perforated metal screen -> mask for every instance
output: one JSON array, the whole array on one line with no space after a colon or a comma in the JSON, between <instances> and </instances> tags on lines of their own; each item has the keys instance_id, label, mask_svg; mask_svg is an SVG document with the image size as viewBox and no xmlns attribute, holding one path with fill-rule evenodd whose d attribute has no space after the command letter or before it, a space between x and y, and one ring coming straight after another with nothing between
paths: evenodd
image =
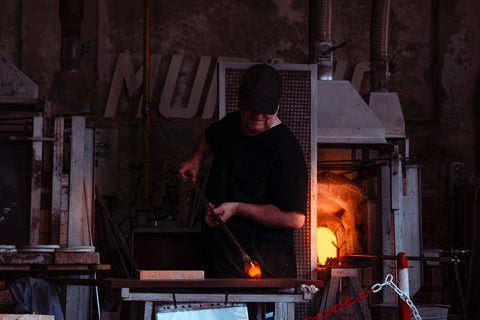
<instances>
[{"instance_id":1,"label":"perforated metal screen","mask_svg":"<svg viewBox=\"0 0 480 320\"><path fill-rule=\"evenodd\" d=\"M316 227L316 112L316 65L284 64L273 65L279 72L282 78L282 97L280 102L279 117L289 128L298 139L303 150L309 174L309 181L308 210L305 224L303 228L295 232L295 245L297 260L298 278L312 279L312 271L316 269L316 257L314 243L312 244L312 232ZM237 109L239 86L244 72L252 63L219 63L219 111L220 117Z\"/></svg>"}]
</instances>

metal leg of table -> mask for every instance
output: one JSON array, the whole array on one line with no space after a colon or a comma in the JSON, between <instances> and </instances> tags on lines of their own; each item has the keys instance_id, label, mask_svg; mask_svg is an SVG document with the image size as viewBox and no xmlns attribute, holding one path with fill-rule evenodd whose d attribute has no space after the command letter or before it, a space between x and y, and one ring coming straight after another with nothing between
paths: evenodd
<instances>
[{"instance_id":1,"label":"metal leg of table","mask_svg":"<svg viewBox=\"0 0 480 320\"><path fill-rule=\"evenodd\" d=\"M264 320L265 318L265 303L257 303L257 319L261 319Z\"/></svg>"},{"instance_id":2,"label":"metal leg of table","mask_svg":"<svg viewBox=\"0 0 480 320\"><path fill-rule=\"evenodd\" d=\"M370 310L366 301L364 300L359 300L353 306L357 319L360 319L371 320L371 315ZM351 297L356 297L362 290L360 283L357 277L349 277L351 278L347 278L348 288L349 293Z\"/></svg>"},{"instance_id":3,"label":"metal leg of table","mask_svg":"<svg viewBox=\"0 0 480 320\"><path fill-rule=\"evenodd\" d=\"M276 302L275 305L275 312L274 319L277 320L294 320L295 318L295 303L280 302Z\"/></svg>"},{"instance_id":4,"label":"metal leg of table","mask_svg":"<svg viewBox=\"0 0 480 320\"><path fill-rule=\"evenodd\" d=\"M144 313L144 320L150 320L152 319L153 307L153 302L151 301L147 301L145 302Z\"/></svg>"},{"instance_id":5,"label":"metal leg of table","mask_svg":"<svg viewBox=\"0 0 480 320\"><path fill-rule=\"evenodd\" d=\"M358 269L350 268L332 268L329 282L326 284L324 292L323 291L322 301L320 305L320 310L328 310L334 305L340 303L340 294L342 290L342 278L346 278L349 294L352 298L359 294L362 290L358 273ZM356 320L371 320L371 316L368 304L365 300L358 300L353 306Z\"/></svg>"}]
</instances>

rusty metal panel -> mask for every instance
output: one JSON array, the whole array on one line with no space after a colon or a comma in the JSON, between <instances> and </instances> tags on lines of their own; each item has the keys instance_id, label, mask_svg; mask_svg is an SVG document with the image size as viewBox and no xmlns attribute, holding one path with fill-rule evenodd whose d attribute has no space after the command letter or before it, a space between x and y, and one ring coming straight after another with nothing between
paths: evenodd
<instances>
[{"instance_id":1,"label":"rusty metal panel","mask_svg":"<svg viewBox=\"0 0 480 320\"><path fill-rule=\"evenodd\" d=\"M84 158L85 150L85 117L79 116L74 116L72 120L71 134L70 181L68 220L68 229L67 242L69 247L87 245L89 244L88 229L88 224L85 220L86 215L85 190Z\"/></svg>"},{"instance_id":2,"label":"rusty metal panel","mask_svg":"<svg viewBox=\"0 0 480 320\"><path fill-rule=\"evenodd\" d=\"M391 190L390 186L392 182L391 173L389 165L385 165L381 167L381 181L382 185L381 192L382 224L382 254L387 255L394 255L394 223L391 208L392 203L390 194ZM384 260L382 263L382 276L384 277L391 272L391 270L395 268L395 262L393 261ZM383 302L395 302L395 293L391 291L382 290Z\"/></svg>"},{"instance_id":3,"label":"rusty metal panel","mask_svg":"<svg viewBox=\"0 0 480 320\"><path fill-rule=\"evenodd\" d=\"M94 189L94 156L95 150L94 146L95 134L93 128L87 127L85 133L84 165L84 180L83 187L85 207L85 214L87 234L88 245L93 246L93 223L94 201L93 197Z\"/></svg>"},{"instance_id":4,"label":"rusty metal panel","mask_svg":"<svg viewBox=\"0 0 480 320\"><path fill-rule=\"evenodd\" d=\"M395 219L395 239L396 255L400 252L404 252L409 256L422 256L421 207L420 201L421 197L420 176L419 165L405 165L405 193L401 198L401 205L402 209L396 212ZM423 282L422 275L422 261L409 261L408 277L409 281L409 291L411 298L420 290Z\"/></svg>"},{"instance_id":5,"label":"rusty metal panel","mask_svg":"<svg viewBox=\"0 0 480 320\"><path fill-rule=\"evenodd\" d=\"M93 160L86 161L87 159L86 154L93 155L93 131L86 129L86 120L84 116L73 116L71 126L71 135L69 195L67 243L69 247L89 245L91 240L89 217L91 213L91 191L93 187ZM89 319L90 310L88 307L91 302L91 288L76 286L67 286L66 290L65 299L66 303L65 312L67 319ZM80 275L77 277L86 280L88 276Z\"/></svg>"},{"instance_id":6,"label":"rusty metal panel","mask_svg":"<svg viewBox=\"0 0 480 320\"><path fill-rule=\"evenodd\" d=\"M42 161L43 145L43 141L33 141L32 146L32 164L31 187L31 196L30 219L30 244L39 244L40 211L41 199L42 173L43 165ZM33 119L33 137L43 137L43 117L39 116L35 116Z\"/></svg>"},{"instance_id":7,"label":"rusty metal panel","mask_svg":"<svg viewBox=\"0 0 480 320\"><path fill-rule=\"evenodd\" d=\"M93 179L93 160L87 159L86 155L93 155L93 131L86 128L86 120L84 116L72 116L71 133L71 145L69 195L68 226L67 243L69 247L88 245L91 243L91 227L89 215L91 214ZM91 288L78 286L67 286L65 298L66 303L65 314L68 315L67 319L90 319L90 311L89 307L91 303ZM90 276L84 275L79 275L78 279L86 279Z\"/></svg>"},{"instance_id":8,"label":"rusty metal panel","mask_svg":"<svg viewBox=\"0 0 480 320\"><path fill-rule=\"evenodd\" d=\"M60 236L61 228L60 230L61 216L62 194L62 179L63 167L64 125L64 117L59 117L54 119L54 133L55 141L53 147L53 157L52 180L52 197L51 220L51 244L60 244Z\"/></svg>"},{"instance_id":9,"label":"rusty metal panel","mask_svg":"<svg viewBox=\"0 0 480 320\"><path fill-rule=\"evenodd\" d=\"M69 175L66 173L62 173L61 176L61 195L60 193L61 201L60 217L59 244L62 246L67 246L68 238L68 225L69 211L68 213L69 207Z\"/></svg>"}]
</instances>

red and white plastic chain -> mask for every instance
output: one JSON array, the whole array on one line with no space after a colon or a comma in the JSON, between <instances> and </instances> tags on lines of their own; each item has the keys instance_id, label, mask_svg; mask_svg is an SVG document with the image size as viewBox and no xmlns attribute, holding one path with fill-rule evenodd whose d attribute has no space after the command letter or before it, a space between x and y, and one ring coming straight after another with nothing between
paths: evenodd
<instances>
[{"instance_id":1,"label":"red and white plastic chain","mask_svg":"<svg viewBox=\"0 0 480 320\"><path fill-rule=\"evenodd\" d=\"M379 283L373 285L371 289L360 292L358 296L354 298L348 298L341 304L337 304L332 306L329 310L325 311L321 311L317 313L315 317L307 317L303 319L306 320L324 319L331 313L335 313L339 312L342 308L353 305L356 301L365 299L372 293L376 293L380 291L386 285L392 288L399 296L402 300L406 302L408 306L412 309L414 318L417 320L421 320L422 319L418 311L413 303L406 294L397 287L393 281L393 276L389 274L385 277L385 282L381 284ZM309 291L312 292L311 288Z\"/></svg>"}]
</instances>

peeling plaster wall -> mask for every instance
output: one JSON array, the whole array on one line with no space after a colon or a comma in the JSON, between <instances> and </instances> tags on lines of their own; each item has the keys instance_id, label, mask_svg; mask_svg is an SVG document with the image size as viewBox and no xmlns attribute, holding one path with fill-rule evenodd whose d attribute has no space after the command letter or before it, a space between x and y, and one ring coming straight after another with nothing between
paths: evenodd
<instances>
[{"instance_id":1,"label":"peeling plaster wall","mask_svg":"<svg viewBox=\"0 0 480 320\"><path fill-rule=\"evenodd\" d=\"M478 224L473 211L473 190L479 182L480 134L480 58L480 4L478 0L426 1L404 0L391 2L389 55L397 65L391 79L390 90L398 93L405 116L407 135L410 140L410 160L422 166L422 200L424 241L426 246L437 245L448 250L452 244L470 247L473 236L472 225ZM161 129L180 159L186 157L196 138L213 119L201 117L200 110L192 119L164 119L157 109L169 64L173 55L183 55L184 59L173 103L177 106L185 106L200 57L240 57L259 62L275 60L290 63L308 63L308 0L243 1L225 0L174 1L152 1L151 44L152 54L161 55L159 77L152 80L152 123L154 128ZM143 58L143 1L85 0L84 20L82 24L82 42L86 47L80 70L87 75L94 113L91 117L99 127L119 129L118 173L119 183L118 196L112 203L112 209L120 222L130 215L132 200L137 201L136 206L141 207L138 182L141 175L142 149L142 122L135 115L141 94L139 89L129 97L123 89L116 117L107 119L103 117L118 55L129 51L135 72L141 67ZM58 1L36 0L5 0L0 15L0 54L16 64L37 84L42 98L47 98L54 72L60 68L60 24L58 14ZM335 0L332 30L334 46L346 41L345 46L334 52L334 61L348 64L342 78L350 80L357 66L370 58L370 29L371 1ZM165 167L171 157L162 141L156 137L152 143L154 203L161 203L164 191ZM466 225L452 225L451 208L451 186L458 181L465 185ZM364 97L369 92L368 73L364 79L360 92ZM462 163L464 170L461 174L450 171L454 163ZM213 71L211 66L208 77L210 81Z\"/></svg>"},{"instance_id":2,"label":"peeling plaster wall","mask_svg":"<svg viewBox=\"0 0 480 320\"><path fill-rule=\"evenodd\" d=\"M402 105L405 116L409 122L429 120L433 117L434 109L432 105L433 86L436 80L432 74L438 66L433 66L431 60L435 54L436 44L432 42L435 33L432 19L435 12L433 1L410 2L398 1L392 1L390 56L396 64L392 78L392 86L402 97Z\"/></svg>"},{"instance_id":3,"label":"peeling plaster wall","mask_svg":"<svg viewBox=\"0 0 480 320\"><path fill-rule=\"evenodd\" d=\"M370 45L369 41L370 35L370 25L371 5L369 1L354 2L352 1L333 1L334 7L332 26L332 39L335 45L346 42L345 46L334 52L334 60L339 61L348 61L350 71L345 77L345 79L350 79L352 71L355 65L362 61L368 61L370 58Z\"/></svg>"},{"instance_id":4,"label":"peeling plaster wall","mask_svg":"<svg viewBox=\"0 0 480 320\"><path fill-rule=\"evenodd\" d=\"M293 1L277 1L273 2L243 1L239 4L234 1L195 1L182 0L173 2L163 1L152 1L151 16L151 53L169 57L180 54L196 59L202 56L221 57L243 57L253 61L265 62L277 58L293 63L306 63L308 58L308 27L305 20L306 12L305 2ZM109 86L112 71L118 54L127 51L136 59L137 67L141 64L143 55L143 1L123 6L114 1L100 0L99 5L99 87ZM101 97L99 101L105 101L106 97Z\"/></svg>"},{"instance_id":5,"label":"peeling plaster wall","mask_svg":"<svg viewBox=\"0 0 480 320\"><path fill-rule=\"evenodd\" d=\"M34 82L39 86L39 97L43 98L48 96L53 78L54 72L60 69L60 36L61 32L60 23L58 12L58 1L31 0L33 1L22 1L21 10L22 23L21 32L21 49L20 53L21 61L20 69Z\"/></svg>"},{"instance_id":6,"label":"peeling plaster wall","mask_svg":"<svg viewBox=\"0 0 480 320\"><path fill-rule=\"evenodd\" d=\"M465 184L467 201L465 211L472 212L472 203L471 190L478 182L478 116L475 101L478 90L475 80L480 70L480 61L476 58L480 48L478 44L480 3L473 1L453 1L436 3L432 1L429 9L425 8L423 16L430 16L430 42L420 42L417 46L416 60L405 61L411 74L402 74L399 66L399 72L394 76L407 120L407 134L411 139L412 147L411 152L412 158L422 164L424 232L426 245L442 244L444 246L471 246L468 237L461 234L473 232L467 227L472 224L467 222L466 227L452 225L451 210L452 184L459 182ZM421 40L425 26L413 21L411 35L416 35ZM462 163L465 171L458 174L451 171L455 162ZM399 39L405 44L413 45L412 36L400 35ZM408 21L407 14L415 11L409 10L403 18L397 15L398 21ZM428 222L438 218L442 219L437 223ZM458 241L454 237L466 239ZM400 66L401 56L398 60Z\"/></svg>"},{"instance_id":7,"label":"peeling plaster wall","mask_svg":"<svg viewBox=\"0 0 480 320\"><path fill-rule=\"evenodd\" d=\"M1 5L3 5L2 11L6 14L0 14L0 34L2 34L2 38L0 42L0 54L13 63L18 65L20 61L20 55L21 31L21 0L15 1L7 1Z\"/></svg>"},{"instance_id":8,"label":"peeling plaster wall","mask_svg":"<svg viewBox=\"0 0 480 320\"><path fill-rule=\"evenodd\" d=\"M187 0L182 0L173 2L153 2L152 11L152 31L155 35L152 40L152 47L155 51L167 54L182 53L189 55L234 56L240 56L248 58L254 61L266 61L279 56L289 62L305 60L308 56L308 48L307 43L308 35L305 20L306 11L305 2L284 0L263 2L259 1L244 1L240 2L229 0L215 1L201 0L193 3Z\"/></svg>"}]
</instances>

